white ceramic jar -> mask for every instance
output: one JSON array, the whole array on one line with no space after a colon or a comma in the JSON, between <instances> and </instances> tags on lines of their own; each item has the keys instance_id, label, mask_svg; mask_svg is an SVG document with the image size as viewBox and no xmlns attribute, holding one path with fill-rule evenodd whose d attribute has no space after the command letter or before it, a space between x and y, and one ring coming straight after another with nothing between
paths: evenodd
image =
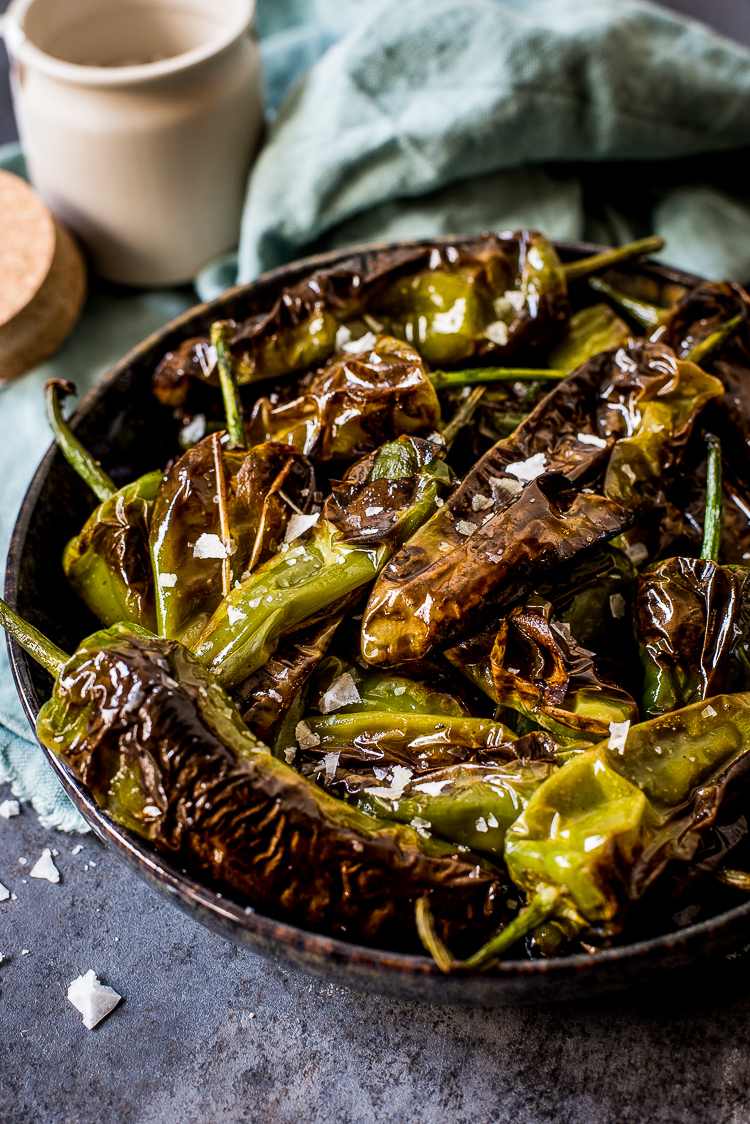
<instances>
[{"instance_id":1,"label":"white ceramic jar","mask_svg":"<svg viewBox=\"0 0 750 1124\"><path fill-rule=\"evenodd\" d=\"M123 284L153 286L186 282L208 262L237 244L247 176L263 125L259 56L252 32L254 0L13 0L4 19L3 32L12 62L12 78L17 121L32 181L55 215L79 236L97 274Z\"/></svg>"}]
</instances>

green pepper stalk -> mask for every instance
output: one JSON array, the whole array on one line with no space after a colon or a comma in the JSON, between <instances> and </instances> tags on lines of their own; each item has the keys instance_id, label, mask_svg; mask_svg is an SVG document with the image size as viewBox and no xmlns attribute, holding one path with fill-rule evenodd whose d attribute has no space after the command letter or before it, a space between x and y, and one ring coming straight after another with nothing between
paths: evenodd
<instances>
[{"instance_id":1,"label":"green pepper stalk","mask_svg":"<svg viewBox=\"0 0 750 1124\"><path fill-rule=\"evenodd\" d=\"M559 380L566 378L570 372L566 369L542 368L512 368L482 367L449 371L436 370L427 375L436 390L479 384L536 379Z\"/></svg>"},{"instance_id":2,"label":"green pepper stalk","mask_svg":"<svg viewBox=\"0 0 750 1124\"><path fill-rule=\"evenodd\" d=\"M86 482L100 501L105 501L115 494L118 489L107 473L103 470L70 429L62 413L61 401L65 396L77 394L75 386L68 381L55 378L47 381L44 388L47 417L58 447L75 472Z\"/></svg>"},{"instance_id":3,"label":"green pepper stalk","mask_svg":"<svg viewBox=\"0 0 750 1124\"><path fill-rule=\"evenodd\" d=\"M709 336L694 345L689 352L687 358L698 365L720 346L726 340L730 337L745 320L744 312L736 315L713 331Z\"/></svg>"},{"instance_id":4,"label":"green pepper stalk","mask_svg":"<svg viewBox=\"0 0 750 1124\"><path fill-rule=\"evenodd\" d=\"M224 599L193 646L196 654L226 687L236 685L267 661L282 636L318 614L331 612L336 604L370 581L380 572L394 552L434 510L440 486L451 477L442 460L443 450L433 443L403 436L397 441L384 445L373 461L366 483L348 483L335 487L321 516L308 517L312 529L304 536L284 544L278 553L242 582Z\"/></svg>"},{"instance_id":5,"label":"green pepper stalk","mask_svg":"<svg viewBox=\"0 0 750 1124\"><path fill-rule=\"evenodd\" d=\"M246 449L246 441L242 406L237 387L233 364L233 358L230 346L233 327L228 321L217 321L211 325L211 343L216 351L218 372L223 399L228 432L230 437L230 449Z\"/></svg>"},{"instance_id":6,"label":"green pepper stalk","mask_svg":"<svg viewBox=\"0 0 750 1124\"><path fill-rule=\"evenodd\" d=\"M67 544L63 556L63 569L72 587L94 614L107 625L125 620L155 628L154 589L148 550L148 532L152 507L162 478L161 472L148 473L118 490L109 477L72 433L62 414L60 402L62 396L76 392L72 384L54 378L45 384L45 397L48 417L59 447L70 464L101 501L89 517L80 533Z\"/></svg>"},{"instance_id":7,"label":"green pepper stalk","mask_svg":"<svg viewBox=\"0 0 750 1124\"><path fill-rule=\"evenodd\" d=\"M657 252L663 248L665 244L662 238L655 236L650 236L645 238L568 263L562 267L568 281L579 279L601 270L634 258L641 257Z\"/></svg>"},{"instance_id":8,"label":"green pepper stalk","mask_svg":"<svg viewBox=\"0 0 750 1124\"><path fill-rule=\"evenodd\" d=\"M118 625L87 638L69 658L0 602L0 620L35 658L57 676L51 699L42 706L37 722L37 736L92 793L100 807L118 822L215 887L285 919L334 936L408 950L419 947L413 914L415 898L427 895L440 917L443 938L477 940L497 923L507 889L496 873L475 857L434 839L424 839L408 826L381 823L340 802L276 759L254 738L217 682L179 642L156 637L136 626Z\"/></svg>"},{"instance_id":9,"label":"green pepper stalk","mask_svg":"<svg viewBox=\"0 0 750 1124\"><path fill-rule=\"evenodd\" d=\"M700 558L718 562L723 520L722 487L722 465L721 442L714 434L706 434L705 439L707 447L707 469L706 502L703 539Z\"/></svg>"},{"instance_id":10,"label":"green pepper stalk","mask_svg":"<svg viewBox=\"0 0 750 1124\"><path fill-rule=\"evenodd\" d=\"M55 678L59 676L70 657L33 626L24 620L0 598L0 624L6 632L24 648L32 658Z\"/></svg>"},{"instance_id":11,"label":"green pepper stalk","mask_svg":"<svg viewBox=\"0 0 750 1124\"><path fill-rule=\"evenodd\" d=\"M646 330L651 331L657 327L668 310L637 298L632 297L618 290L602 278L597 276L591 276L588 281L589 287L609 300L618 308L627 313L640 326Z\"/></svg>"}]
</instances>

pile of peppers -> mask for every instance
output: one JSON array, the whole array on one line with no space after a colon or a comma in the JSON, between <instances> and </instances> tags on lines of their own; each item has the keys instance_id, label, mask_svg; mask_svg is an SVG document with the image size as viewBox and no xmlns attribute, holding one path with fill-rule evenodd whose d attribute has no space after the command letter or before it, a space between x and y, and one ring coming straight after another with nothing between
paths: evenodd
<instances>
[{"instance_id":1,"label":"pile of peppers","mask_svg":"<svg viewBox=\"0 0 750 1124\"><path fill-rule=\"evenodd\" d=\"M77 438L62 409L72 385L52 380L45 389L47 414L60 452L91 490L91 514L72 534L60 560L71 588L102 625L65 653L0 601L2 625L53 677L36 733L116 823L233 900L314 931L393 951L428 952L442 972L491 971L503 955L545 957L600 949L670 928L734 903L750 886L747 820L750 798L750 298L737 284L663 285L632 263L662 245L654 238L566 263L542 233L522 231L449 244L365 253L307 277L243 320L224 320L165 355L153 373L153 394L181 432L172 460L120 488Z\"/></svg>"}]
</instances>

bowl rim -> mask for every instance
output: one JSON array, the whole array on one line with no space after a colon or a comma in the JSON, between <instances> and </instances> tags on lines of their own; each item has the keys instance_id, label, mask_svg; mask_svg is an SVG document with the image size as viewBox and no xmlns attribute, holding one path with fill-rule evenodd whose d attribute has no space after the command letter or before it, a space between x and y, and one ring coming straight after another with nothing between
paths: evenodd
<instances>
[{"instance_id":1,"label":"bowl rim","mask_svg":"<svg viewBox=\"0 0 750 1124\"><path fill-rule=\"evenodd\" d=\"M238 905L177 868L137 836L116 824L96 803L85 785L76 780L49 749L40 747L72 801L97 836L110 847L150 885L208 927L240 945L318 977L325 977L361 990L412 997L423 1001L491 1005L564 999L627 986L648 961L651 969L680 967L702 956L731 951L750 937L750 901L673 932L596 952L539 960L502 960L491 975L467 974L443 975L429 957L366 947L316 933ZM73 429L145 353L156 348L199 315L211 315L234 299L252 295L259 283L288 283L290 273L303 275L375 251L476 241L484 235L443 235L425 239L373 242L305 257L268 271L252 282L235 286L208 302L198 303L145 338L110 368L80 401L72 416ZM57 452L53 441L39 465L25 495L14 528L7 561L5 599L15 609L27 533ZM15 685L30 725L35 728L37 694L30 675L31 658L8 635L7 642ZM650 261L639 263L660 278L689 286L701 282L698 276ZM603 247L592 243L554 240L564 260L600 251Z\"/></svg>"}]
</instances>

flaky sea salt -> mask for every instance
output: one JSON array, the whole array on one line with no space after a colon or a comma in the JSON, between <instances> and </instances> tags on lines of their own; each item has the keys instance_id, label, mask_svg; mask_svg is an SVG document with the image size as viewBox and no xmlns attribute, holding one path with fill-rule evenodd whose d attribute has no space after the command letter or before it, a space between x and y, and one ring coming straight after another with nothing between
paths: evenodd
<instances>
[{"instance_id":1,"label":"flaky sea salt","mask_svg":"<svg viewBox=\"0 0 750 1124\"><path fill-rule=\"evenodd\" d=\"M295 727L295 734L299 747L304 750L313 748L321 744L321 740L320 736L312 731L307 722L302 721Z\"/></svg>"},{"instance_id":2,"label":"flaky sea salt","mask_svg":"<svg viewBox=\"0 0 750 1124\"><path fill-rule=\"evenodd\" d=\"M0 817L7 819L20 815L20 805L18 800L10 799L5 799L0 805Z\"/></svg>"},{"instance_id":3,"label":"flaky sea salt","mask_svg":"<svg viewBox=\"0 0 750 1124\"><path fill-rule=\"evenodd\" d=\"M9 890L0 882L0 903L9 899L11 895Z\"/></svg>"},{"instance_id":4,"label":"flaky sea salt","mask_svg":"<svg viewBox=\"0 0 750 1124\"><path fill-rule=\"evenodd\" d=\"M336 679L322 696L320 702L320 709L323 714L329 714L347 705L361 702L361 697L353 678L349 672L345 672Z\"/></svg>"},{"instance_id":5,"label":"flaky sea salt","mask_svg":"<svg viewBox=\"0 0 750 1124\"><path fill-rule=\"evenodd\" d=\"M230 625L234 625L240 621L246 619L246 614L240 609L234 606L230 602L227 605L227 616Z\"/></svg>"},{"instance_id":6,"label":"flaky sea salt","mask_svg":"<svg viewBox=\"0 0 750 1124\"><path fill-rule=\"evenodd\" d=\"M299 537L316 524L320 517L320 513L315 513L308 515L293 514L290 518L286 528L284 539L285 543L290 543Z\"/></svg>"},{"instance_id":7,"label":"flaky sea salt","mask_svg":"<svg viewBox=\"0 0 750 1124\"><path fill-rule=\"evenodd\" d=\"M322 761L324 766L326 783L331 784L335 778L336 773L340 756L340 751L333 751L323 756Z\"/></svg>"},{"instance_id":8,"label":"flaky sea salt","mask_svg":"<svg viewBox=\"0 0 750 1124\"><path fill-rule=\"evenodd\" d=\"M505 468L506 472L516 477L519 481L526 482L532 481L545 472L547 463L545 454L540 452L524 460L508 464Z\"/></svg>"},{"instance_id":9,"label":"flaky sea salt","mask_svg":"<svg viewBox=\"0 0 750 1124\"><path fill-rule=\"evenodd\" d=\"M714 717L717 715L717 711L711 705L707 705L701 713L701 716L705 718Z\"/></svg>"},{"instance_id":10,"label":"flaky sea salt","mask_svg":"<svg viewBox=\"0 0 750 1124\"><path fill-rule=\"evenodd\" d=\"M455 526L456 530L460 535L469 536L477 530L477 525L467 520L459 520Z\"/></svg>"},{"instance_id":11,"label":"flaky sea salt","mask_svg":"<svg viewBox=\"0 0 750 1124\"><path fill-rule=\"evenodd\" d=\"M206 416L199 413L186 425L182 428L181 436L184 443L188 445L193 445L202 439L206 431Z\"/></svg>"},{"instance_id":12,"label":"flaky sea salt","mask_svg":"<svg viewBox=\"0 0 750 1124\"><path fill-rule=\"evenodd\" d=\"M617 722L611 721L609 724L610 738L609 736L608 747L613 750L616 750L619 754L623 754L626 746L627 738L630 726L630 721L626 720L622 722Z\"/></svg>"},{"instance_id":13,"label":"flaky sea salt","mask_svg":"<svg viewBox=\"0 0 750 1124\"><path fill-rule=\"evenodd\" d=\"M414 791L427 794L427 795L436 796L440 794L445 786L449 784L450 780L444 780L442 781L426 782L414 786Z\"/></svg>"},{"instance_id":14,"label":"flaky sea salt","mask_svg":"<svg viewBox=\"0 0 750 1124\"><path fill-rule=\"evenodd\" d=\"M626 603L624 597L620 594L612 594L609 599L610 609L612 617L619 620L625 616Z\"/></svg>"},{"instance_id":15,"label":"flaky sea salt","mask_svg":"<svg viewBox=\"0 0 750 1124\"><path fill-rule=\"evenodd\" d=\"M295 759L297 751L296 747L290 747L284 750L284 757L287 764L292 765Z\"/></svg>"},{"instance_id":16,"label":"flaky sea salt","mask_svg":"<svg viewBox=\"0 0 750 1124\"><path fill-rule=\"evenodd\" d=\"M473 511L485 511L493 506L493 499L478 493L473 496L471 505Z\"/></svg>"},{"instance_id":17,"label":"flaky sea salt","mask_svg":"<svg viewBox=\"0 0 750 1124\"><path fill-rule=\"evenodd\" d=\"M380 506L373 506L369 507L365 510L365 514L367 517L382 513L384 507Z\"/></svg>"},{"instance_id":18,"label":"flaky sea salt","mask_svg":"<svg viewBox=\"0 0 750 1124\"><path fill-rule=\"evenodd\" d=\"M45 848L39 858L30 871L30 877L38 879L43 879L53 883L59 883L60 879L60 875L53 861L50 849Z\"/></svg>"},{"instance_id":19,"label":"flaky sea salt","mask_svg":"<svg viewBox=\"0 0 750 1124\"><path fill-rule=\"evenodd\" d=\"M351 354L361 354L374 348L377 343L377 338L375 334L371 332L366 334L355 340L349 340L342 343L341 350Z\"/></svg>"},{"instance_id":20,"label":"flaky sea salt","mask_svg":"<svg viewBox=\"0 0 750 1124\"><path fill-rule=\"evenodd\" d=\"M91 968L84 976L80 976L69 985L67 992L67 998L82 1015L84 1026L88 1029L92 1029L108 1015L118 1004L121 1000L122 996L108 986L101 984L93 970Z\"/></svg>"},{"instance_id":21,"label":"flaky sea salt","mask_svg":"<svg viewBox=\"0 0 750 1124\"><path fill-rule=\"evenodd\" d=\"M197 559L223 559L227 557L227 551L224 544L218 535L203 532L200 536L197 541L193 550L193 556Z\"/></svg>"},{"instance_id":22,"label":"flaky sea salt","mask_svg":"<svg viewBox=\"0 0 750 1124\"><path fill-rule=\"evenodd\" d=\"M484 817L479 817L477 821L475 826L477 832L482 833L486 833L488 830L488 825Z\"/></svg>"},{"instance_id":23,"label":"flaky sea salt","mask_svg":"<svg viewBox=\"0 0 750 1124\"><path fill-rule=\"evenodd\" d=\"M167 572L158 574L158 586L165 588L173 588L176 586L178 578L177 574L173 573L165 573Z\"/></svg>"},{"instance_id":24,"label":"flaky sea salt","mask_svg":"<svg viewBox=\"0 0 750 1124\"><path fill-rule=\"evenodd\" d=\"M594 435L582 433L578 433L577 438L581 443L601 448L606 448L607 444L606 440Z\"/></svg>"},{"instance_id":25,"label":"flaky sea salt","mask_svg":"<svg viewBox=\"0 0 750 1124\"><path fill-rule=\"evenodd\" d=\"M377 787L375 786L364 789L365 793L376 795L382 798L394 801L400 798L413 775L412 769L401 766L395 766L391 773L389 786Z\"/></svg>"}]
</instances>

